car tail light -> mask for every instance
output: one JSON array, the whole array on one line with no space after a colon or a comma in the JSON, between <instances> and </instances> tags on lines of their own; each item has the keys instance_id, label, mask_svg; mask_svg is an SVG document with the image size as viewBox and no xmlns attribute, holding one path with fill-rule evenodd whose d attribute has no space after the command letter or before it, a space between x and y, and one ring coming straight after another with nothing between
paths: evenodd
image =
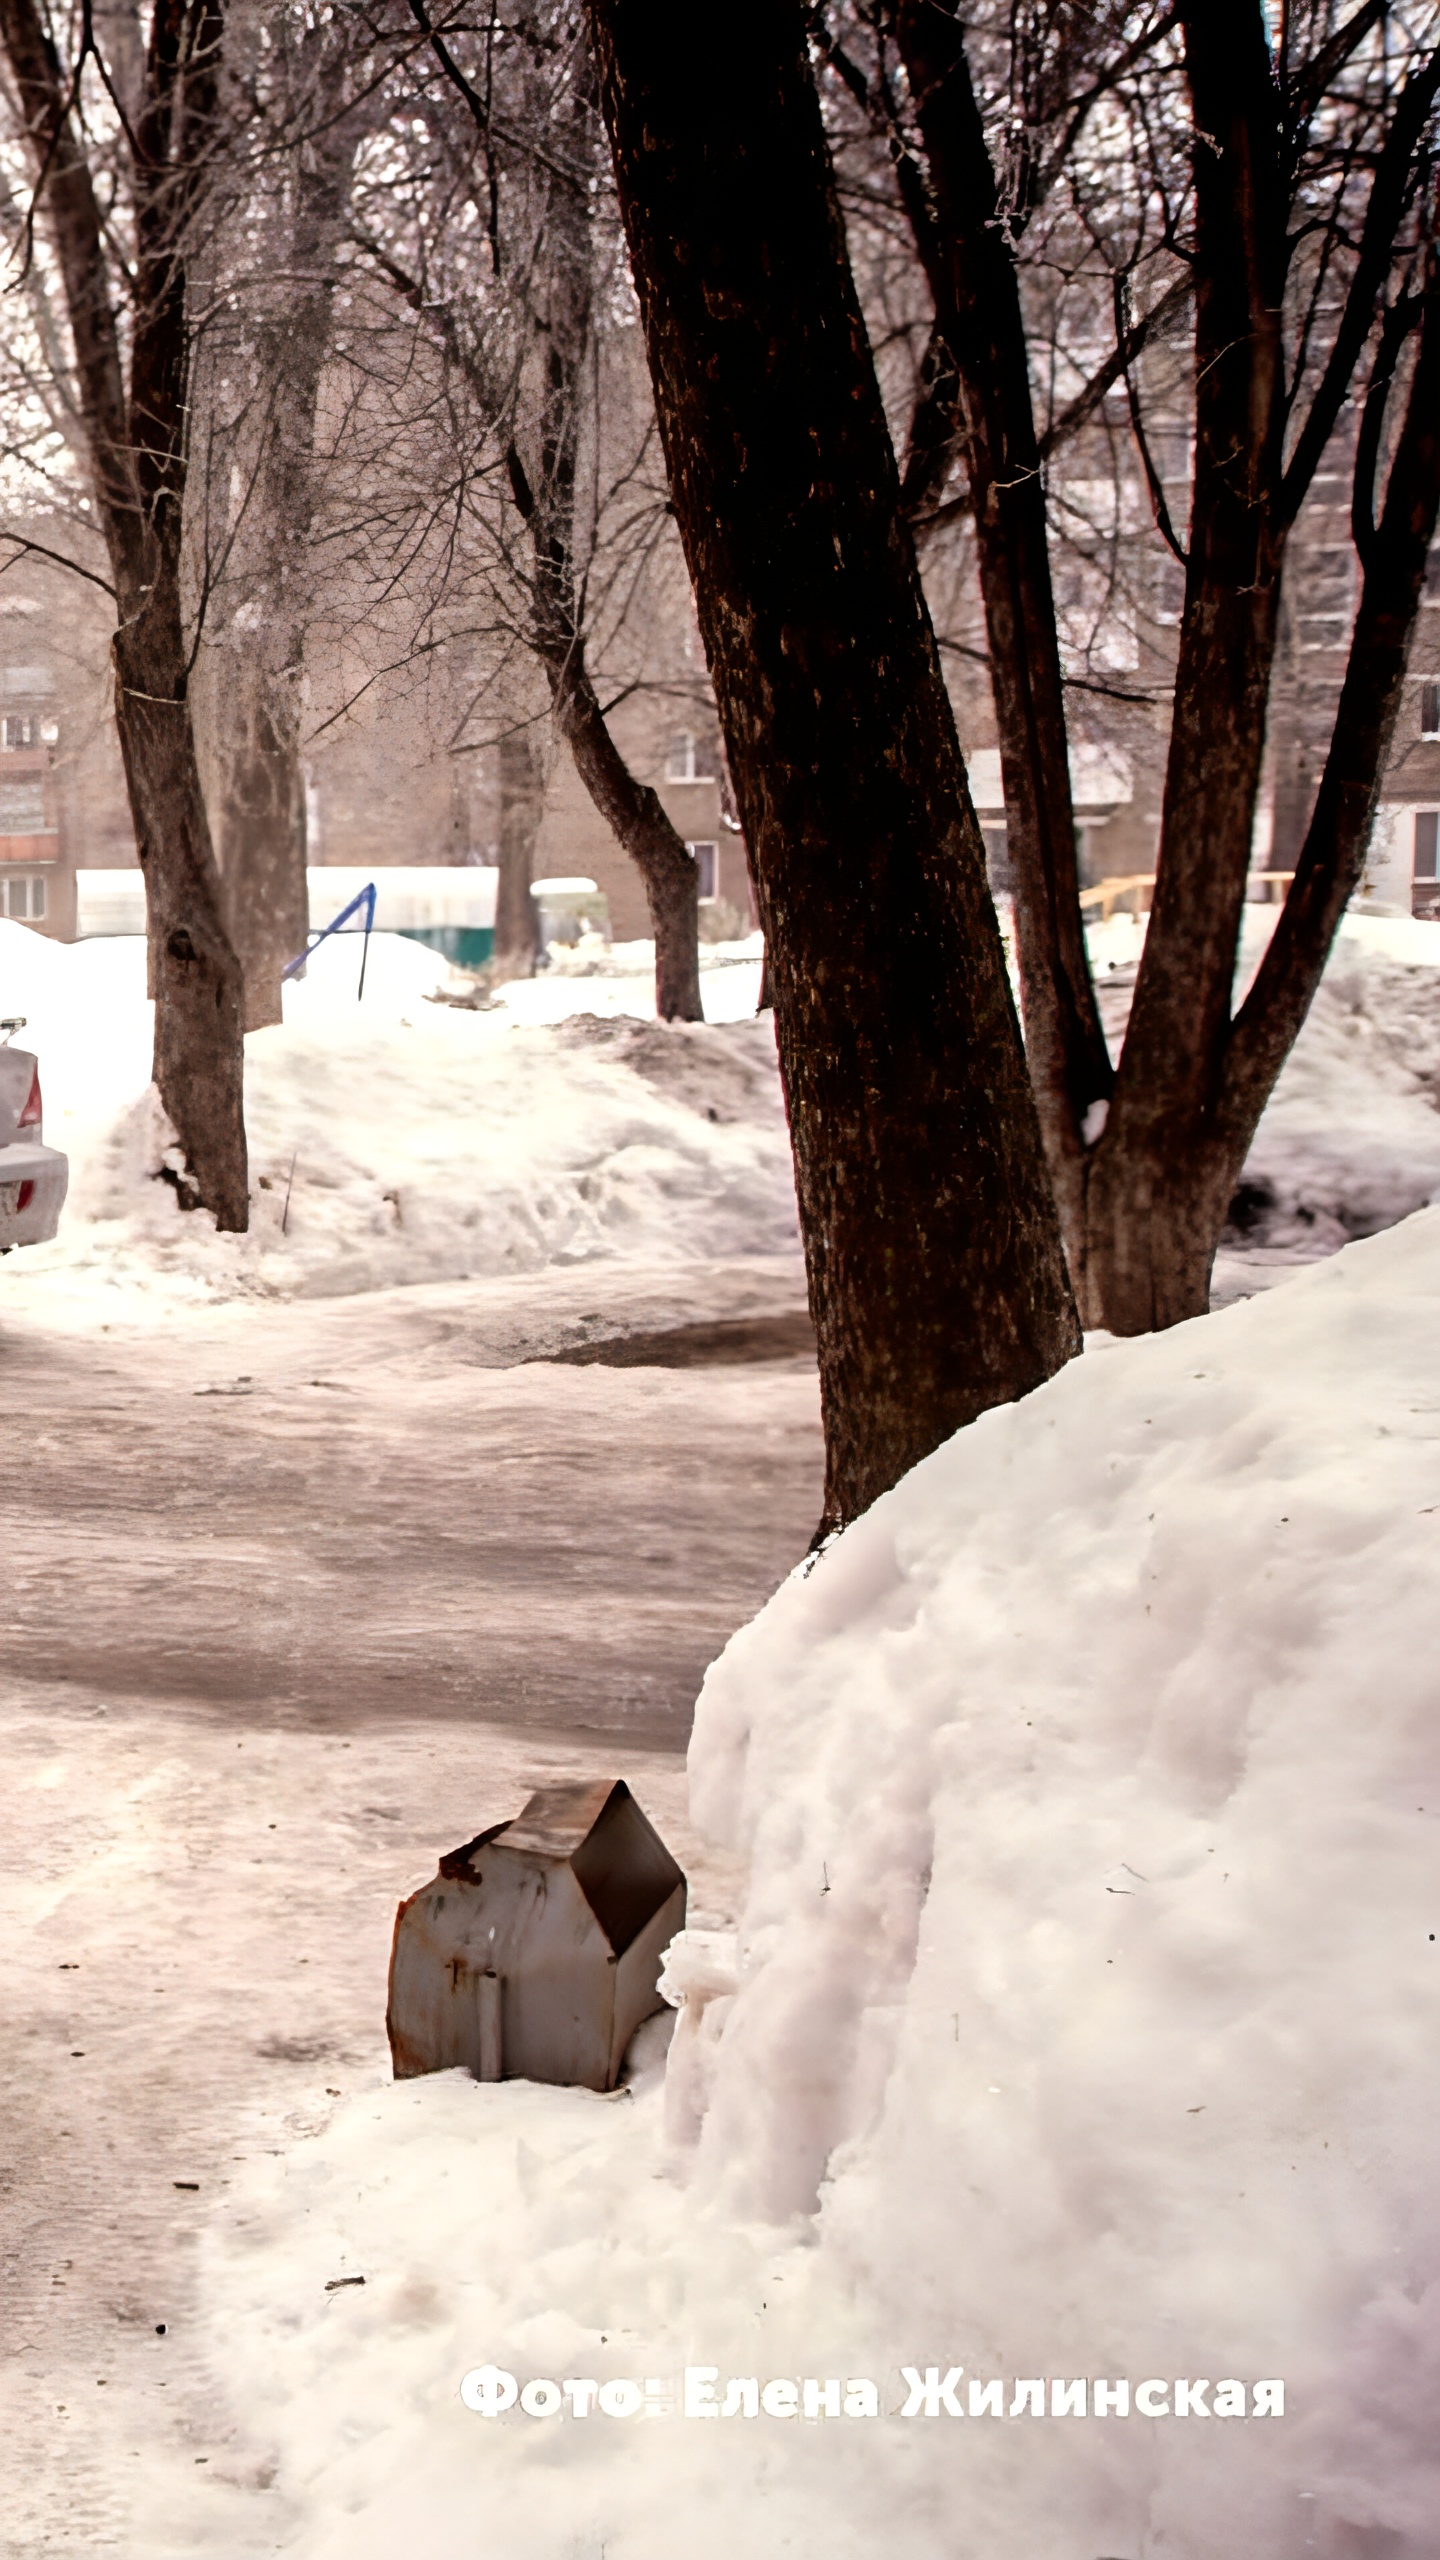
<instances>
[{"instance_id":1,"label":"car tail light","mask_svg":"<svg viewBox=\"0 0 1440 2560\"><path fill-rule=\"evenodd\" d=\"M37 1066L34 1071L28 1097L20 1113L18 1126L22 1128L42 1125L43 1111L41 1089Z\"/></svg>"},{"instance_id":2,"label":"car tail light","mask_svg":"<svg viewBox=\"0 0 1440 2560\"><path fill-rule=\"evenodd\" d=\"M19 1183L16 1204L16 1215L22 1214L29 1207L34 1194L34 1181L26 1180Z\"/></svg>"}]
</instances>

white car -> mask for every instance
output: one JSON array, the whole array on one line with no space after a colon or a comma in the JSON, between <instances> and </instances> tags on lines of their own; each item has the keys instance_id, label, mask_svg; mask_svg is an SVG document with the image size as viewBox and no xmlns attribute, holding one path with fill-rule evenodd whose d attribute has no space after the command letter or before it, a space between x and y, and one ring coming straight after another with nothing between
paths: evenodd
<instances>
[{"instance_id":1,"label":"white car","mask_svg":"<svg viewBox=\"0 0 1440 2560\"><path fill-rule=\"evenodd\" d=\"M63 1153L44 1144L41 1090L36 1056L10 1046L11 1035L25 1026L23 1017L0 1021L0 1252L53 1239L68 1186L68 1160Z\"/></svg>"}]
</instances>

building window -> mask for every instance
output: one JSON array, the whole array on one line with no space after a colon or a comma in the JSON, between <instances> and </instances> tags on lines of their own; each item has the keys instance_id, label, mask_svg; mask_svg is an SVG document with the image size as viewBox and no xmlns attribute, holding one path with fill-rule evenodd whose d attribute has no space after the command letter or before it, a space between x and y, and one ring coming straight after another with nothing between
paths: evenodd
<instances>
[{"instance_id":1,"label":"building window","mask_svg":"<svg viewBox=\"0 0 1440 2560\"><path fill-rule=\"evenodd\" d=\"M699 841L687 844L687 849L695 859L699 876L698 895L701 902L714 901L718 896L718 842Z\"/></svg>"},{"instance_id":2,"label":"building window","mask_svg":"<svg viewBox=\"0 0 1440 2560\"><path fill-rule=\"evenodd\" d=\"M6 715L0 723L0 747L6 750L33 749L40 744L40 722L32 715Z\"/></svg>"},{"instance_id":3,"label":"building window","mask_svg":"<svg viewBox=\"0 0 1440 2560\"><path fill-rule=\"evenodd\" d=\"M46 911L46 884L43 876L21 875L0 878L0 913L12 920L33 922L44 918Z\"/></svg>"},{"instance_id":4,"label":"building window","mask_svg":"<svg viewBox=\"0 0 1440 2560\"><path fill-rule=\"evenodd\" d=\"M687 731L674 734L667 743L665 778L671 782L709 781L715 777L707 770L704 757L697 749L697 742L693 733Z\"/></svg>"},{"instance_id":5,"label":"building window","mask_svg":"<svg viewBox=\"0 0 1440 2560\"><path fill-rule=\"evenodd\" d=\"M46 831L43 782L0 781L0 836L33 835Z\"/></svg>"},{"instance_id":6,"label":"building window","mask_svg":"<svg viewBox=\"0 0 1440 2560\"><path fill-rule=\"evenodd\" d=\"M1421 689L1420 732L1423 739L1440 738L1440 680L1430 680L1423 683Z\"/></svg>"},{"instance_id":7,"label":"building window","mask_svg":"<svg viewBox=\"0 0 1440 2560\"><path fill-rule=\"evenodd\" d=\"M1440 852L1440 810L1420 810L1415 813L1413 875L1416 881L1435 882L1440 875L1437 865L1437 856Z\"/></svg>"}]
</instances>

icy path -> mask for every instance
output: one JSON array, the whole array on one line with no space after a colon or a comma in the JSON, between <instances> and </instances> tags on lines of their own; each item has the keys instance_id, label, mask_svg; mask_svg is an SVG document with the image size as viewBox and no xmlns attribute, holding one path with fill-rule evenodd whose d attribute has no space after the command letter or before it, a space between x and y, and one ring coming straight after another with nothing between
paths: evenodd
<instances>
[{"instance_id":1,"label":"icy path","mask_svg":"<svg viewBox=\"0 0 1440 2560\"><path fill-rule=\"evenodd\" d=\"M193 2245L240 2161L315 2129L365 2079L385 2078L384 1981L394 1904L454 1841L515 1809L537 1774L623 1772L686 1862L698 1910L727 1917L732 1877L697 1851L686 1822L682 1752L702 1667L802 1550L819 1507L820 1449L813 1370L804 1359L660 1369L552 1364L594 1336L710 1323L675 1351L684 1360L793 1331L796 1281L789 1266L753 1262L706 1273L703 1303L676 1307L672 1280L562 1275L518 1293L454 1286L289 1307L193 1312L182 1331L83 1338L0 1321L0 1383L8 1414L6 1567L0 1590L5 1829L0 2382L8 2486L0 2553L134 2551L131 2502L162 2473L179 2552L269 2550L278 2534L219 2380L190 2344Z\"/></svg>"},{"instance_id":2,"label":"icy path","mask_svg":"<svg viewBox=\"0 0 1440 2560\"><path fill-rule=\"evenodd\" d=\"M820 1503L811 1369L554 1367L608 1337L675 1333L686 1358L700 1319L719 1345L768 1325L785 1341L804 1320L799 1267L764 1260L712 1267L677 1297L676 1276L635 1270L532 1275L522 1283L443 1284L277 1307L240 1304L188 1311L182 1323L83 1336L44 1332L0 1301L0 1393L9 1421L5 1491L19 1506L0 1593L0 1636L10 1672L93 1683L105 1699L175 1697L225 1714L315 1725L445 1715L612 1732L679 1750L703 1667L804 1546Z\"/></svg>"}]
</instances>

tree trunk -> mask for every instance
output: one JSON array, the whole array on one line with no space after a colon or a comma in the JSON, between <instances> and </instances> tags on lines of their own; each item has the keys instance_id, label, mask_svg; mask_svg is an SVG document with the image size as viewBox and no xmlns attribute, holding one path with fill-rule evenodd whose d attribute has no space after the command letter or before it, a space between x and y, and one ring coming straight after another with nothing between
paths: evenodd
<instances>
[{"instance_id":1,"label":"tree trunk","mask_svg":"<svg viewBox=\"0 0 1440 2560\"><path fill-rule=\"evenodd\" d=\"M606 113L672 489L762 907L820 1362L827 1451L826 1524L850 1520L958 1426L1041 1382L1080 1347L1056 1217L954 725L910 543L898 517L898 480L844 243L799 7L790 0L742 0L698 81L690 32L660 0L592 0Z\"/></svg>"},{"instance_id":2,"label":"tree trunk","mask_svg":"<svg viewBox=\"0 0 1440 2560\"><path fill-rule=\"evenodd\" d=\"M597 135L594 61L582 29L575 72L553 123L545 164L551 184L542 249L532 280L545 377L537 474L533 478L513 438L506 453L508 484L530 537L533 571L530 641L545 671L556 726L574 759L582 786L642 876L656 949L656 1009L661 1019L703 1019L698 956L698 875L695 863L652 788L638 783L613 738L586 664L575 564L575 473L584 368L591 345L594 256L592 181ZM383 269L416 310L428 313L454 359L479 392L482 411L493 417L500 405L482 352L458 333L451 318L387 253ZM487 110L415 0L411 10L429 36L435 57L488 142Z\"/></svg>"},{"instance_id":3,"label":"tree trunk","mask_svg":"<svg viewBox=\"0 0 1440 2560\"><path fill-rule=\"evenodd\" d=\"M590 798L641 873L655 942L655 1002L660 1019L703 1020L698 950L698 874L696 864L652 787L640 784L616 746L586 670L579 635L572 630L568 650L547 654L555 719Z\"/></svg>"},{"instance_id":4,"label":"tree trunk","mask_svg":"<svg viewBox=\"0 0 1440 2560\"><path fill-rule=\"evenodd\" d=\"M1384 440L1391 351L1382 343L1356 453L1354 519L1365 573L1326 763L1290 892L1259 969L1233 1026L1216 1121L1237 1177L1265 1105L1308 1011L1344 909L1361 873L1405 682L1429 553L1440 516L1440 256L1430 248L1422 292L1409 310L1419 341L1378 525L1373 522L1374 471Z\"/></svg>"},{"instance_id":5,"label":"tree trunk","mask_svg":"<svg viewBox=\"0 0 1440 2560\"><path fill-rule=\"evenodd\" d=\"M1185 1153L1154 1137L1102 1158L1104 1180L1091 1182L1088 1266L1097 1305L1109 1311L1113 1330L1144 1330L1206 1312L1215 1250L1258 1123L1309 1009L1346 904L1360 876L1405 680L1429 550L1440 512L1440 281L1432 254L1416 359L1380 522L1364 542L1364 581L1327 758L1291 888L1255 980L1224 1041L1218 1086ZM1375 455L1363 435L1355 469L1361 510L1368 516ZM1388 375L1372 395L1382 406Z\"/></svg>"},{"instance_id":6,"label":"tree trunk","mask_svg":"<svg viewBox=\"0 0 1440 2560\"><path fill-rule=\"evenodd\" d=\"M1049 562L1045 491L1033 414L1027 345L1015 260L1008 242L957 13L948 0L900 0L896 31L926 150L935 206L929 244L938 344L931 355L923 431L906 470L933 480L947 439L935 423L946 411L959 428L970 488L1000 746L1027 1058L1068 1253L1080 1259L1084 1229L1084 1158L1094 1105L1107 1103L1115 1081L1092 984L1083 927L1061 664Z\"/></svg>"},{"instance_id":7,"label":"tree trunk","mask_svg":"<svg viewBox=\"0 0 1440 2560\"><path fill-rule=\"evenodd\" d=\"M173 575L162 579L115 634L116 718L140 862L144 873L155 1002L153 1078L184 1155L186 1174L179 1187L184 1205L208 1207L222 1231L244 1232L248 1225L249 1183L243 1112L242 972L234 948L226 934L185 685L178 598Z\"/></svg>"},{"instance_id":8,"label":"tree trunk","mask_svg":"<svg viewBox=\"0 0 1440 2560\"><path fill-rule=\"evenodd\" d=\"M524 730L504 734L498 746L498 872L493 973L498 980L532 976L539 953L539 917L532 892L533 854L543 811L543 776L534 741Z\"/></svg>"},{"instance_id":9,"label":"tree trunk","mask_svg":"<svg viewBox=\"0 0 1440 2560\"><path fill-rule=\"evenodd\" d=\"M114 643L117 723L144 878L155 981L154 1079L185 1158L189 1189L226 1230L249 1224L244 1121L240 967L226 933L195 748L179 597L190 361L186 232L216 156L222 0L191 0L151 15L142 92L123 128L135 240L127 270L129 383L111 291L106 228L73 110L79 86L67 78L33 0L0 0L0 30L37 170L37 197L51 232L74 345L76 400L88 447L96 512L107 545L120 620Z\"/></svg>"},{"instance_id":10,"label":"tree trunk","mask_svg":"<svg viewBox=\"0 0 1440 2560\"><path fill-rule=\"evenodd\" d=\"M593 200L589 183L601 143L593 52L583 38L577 77L570 87L564 129L555 136L557 166L552 183L544 316L546 389L540 428L540 472L530 527L535 561L535 640L549 679L555 720L590 797L641 874L654 937L656 1010L661 1019L703 1020L699 968L698 867L651 787L639 783L614 741L590 676L579 621L574 551L575 479L584 369L592 339L594 276Z\"/></svg>"},{"instance_id":11,"label":"tree trunk","mask_svg":"<svg viewBox=\"0 0 1440 2560\"><path fill-rule=\"evenodd\" d=\"M216 773L216 833L227 917L244 968L246 1031L282 1021L281 972L305 947L308 931L306 791L300 744L306 628L312 605L310 538L315 510L315 434L322 377L331 342L336 253L350 199L356 152L374 114L370 103L345 111L346 59L323 24L303 33L295 78L302 92L313 83L312 130L278 184L289 187L271 254L282 274L277 303L236 349L217 345L216 359L265 391L258 449L238 458L255 477L225 581L227 600L242 599L226 636L211 694L212 755Z\"/></svg>"},{"instance_id":12,"label":"tree trunk","mask_svg":"<svg viewBox=\"0 0 1440 2560\"><path fill-rule=\"evenodd\" d=\"M1197 441L1191 539L1155 901L1110 1115L1089 1167L1082 1303L1092 1321L1129 1334L1203 1313L1226 1211L1261 1113L1306 1013L1363 857L1403 683L1440 491L1440 279L1431 247L1421 295L1398 297L1384 319L1356 455L1353 515L1366 574L1326 766L1294 882L1254 987L1232 1021L1232 988L1274 660L1283 555L1297 507L1326 446L1368 332L1407 190L1407 168L1440 82L1440 55L1409 83L1378 156L1362 247L1321 385L1284 469L1281 448L1287 410L1280 328L1289 242L1277 95L1260 14L1241 0L1199 0L1184 12L1187 63L1196 128ZM1420 341L1378 528L1371 524L1395 357L1409 327L1419 325Z\"/></svg>"},{"instance_id":13,"label":"tree trunk","mask_svg":"<svg viewBox=\"0 0 1440 2560\"><path fill-rule=\"evenodd\" d=\"M1196 440L1190 542L1153 906L1113 1098L1101 1140L1086 1156L1085 1238L1071 1269L1086 1322L1125 1335L1169 1325L1207 1310L1211 1265L1228 1204L1227 1152L1213 1127L1230 1034L1233 973L1249 866L1275 646L1286 523L1280 500L1285 391L1281 330L1288 245L1276 90L1261 19L1251 0L1209 0L1185 12L1186 57L1195 127L1207 140L1196 152Z\"/></svg>"},{"instance_id":14,"label":"tree trunk","mask_svg":"<svg viewBox=\"0 0 1440 2560\"><path fill-rule=\"evenodd\" d=\"M306 794L299 744L297 687L276 672L261 653L244 647L220 652L213 740L215 830L221 852L221 887L229 933L241 965L244 988L244 1029L248 1033L283 1020L281 988L284 967L305 950L309 929Z\"/></svg>"}]
</instances>

